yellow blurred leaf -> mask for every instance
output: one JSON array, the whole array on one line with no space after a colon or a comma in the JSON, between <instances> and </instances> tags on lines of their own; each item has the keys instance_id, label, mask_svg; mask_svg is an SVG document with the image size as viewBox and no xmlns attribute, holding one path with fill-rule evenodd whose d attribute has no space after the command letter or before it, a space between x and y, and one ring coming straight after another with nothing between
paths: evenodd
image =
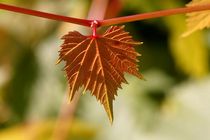
<instances>
[{"instance_id":1,"label":"yellow blurred leaf","mask_svg":"<svg viewBox=\"0 0 210 140\"><path fill-rule=\"evenodd\" d=\"M181 36L185 37L198 30L201 30L205 28L210 28L210 10L206 11L198 12L188 13L187 15L188 17L186 21L187 21L187 25L188 27L187 31ZM186 5L189 6L187 7L199 5L203 5L207 3L210 3L210 0L191 0L193 1Z\"/></svg>"},{"instance_id":2,"label":"yellow blurred leaf","mask_svg":"<svg viewBox=\"0 0 210 140\"><path fill-rule=\"evenodd\" d=\"M52 134L55 126L55 122L53 121L48 121L44 122L39 122L28 124L22 124L9 128L5 129L0 131L0 140L51 140L52 138ZM93 139L94 135L95 137L96 129L88 127L88 125L78 121L74 121L74 122L68 132L71 138L74 139L78 138L85 139ZM70 121L68 123L68 121L63 125L69 125Z\"/></svg>"},{"instance_id":3,"label":"yellow blurred leaf","mask_svg":"<svg viewBox=\"0 0 210 140\"><path fill-rule=\"evenodd\" d=\"M169 17L165 18L171 34L170 39L170 45L172 54L175 60L176 65L178 69L179 69L184 73L191 76L191 77L198 78L203 76L207 74L208 72L208 50L207 48L201 32L199 32L195 33L190 36L183 38L180 37L181 33L185 30L184 23L185 25L185 21L183 16L172 16L174 17Z\"/></svg>"}]
</instances>

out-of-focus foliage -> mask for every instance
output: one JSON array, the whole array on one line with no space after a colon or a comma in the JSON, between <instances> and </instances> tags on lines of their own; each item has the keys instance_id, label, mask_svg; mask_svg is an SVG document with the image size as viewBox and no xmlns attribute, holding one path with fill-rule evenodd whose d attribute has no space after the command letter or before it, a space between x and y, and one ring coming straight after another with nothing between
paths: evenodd
<instances>
[{"instance_id":1,"label":"out-of-focus foliage","mask_svg":"<svg viewBox=\"0 0 210 140\"><path fill-rule=\"evenodd\" d=\"M204 35L200 32L195 33L190 36L183 38L180 37L183 32L184 32L186 27L185 24L185 18L182 16L172 16L170 17L166 17L165 20L168 26L171 33L169 42L170 44L172 55L173 55L176 62L178 68L179 68L185 73L195 78L198 78L207 75L208 71L208 49L204 39ZM173 2L166 4L165 8L169 5L180 5Z\"/></svg>"},{"instance_id":2,"label":"out-of-focus foliage","mask_svg":"<svg viewBox=\"0 0 210 140\"><path fill-rule=\"evenodd\" d=\"M46 121L44 122L38 122L20 125L15 126L11 128L8 128L0 132L0 139L5 140L45 140L49 140L53 139L53 129L55 125L54 121ZM80 122L76 121L75 122L70 129L69 127L68 133L70 134L68 138L66 139L77 139L81 140L83 139L92 140L95 135L96 130L92 127L88 127L84 122ZM68 126L70 122L67 121L64 125Z\"/></svg>"},{"instance_id":3,"label":"out-of-focus foliage","mask_svg":"<svg viewBox=\"0 0 210 140\"><path fill-rule=\"evenodd\" d=\"M34 53L31 49L25 49L19 54L18 58L15 63L13 63L14 68L15 70L11 76L10 82L8 82L5 88L6 94L4 98L6 103L7 102L10 106L10 109L12 109L14 113L13 116L14 114L13 118L17 121L23 120L27 109L31 94L31 89L33 86L36 79L38 75L37 70L38 72L38 65L35 58ZM24 67L24 71L23 69Z\"/></svg>"},{"instance_id":4,"label":"out-of-focus foliage","mask_svg":"<svg viewBox=\"0 0 210 140\"><path fill-rule=\"evenodd\" d=\"M67 139L71 138L75 140L87 139L92 140L116 140L114 139L126 140L130 139L135 140L143 139L148 140L188 140L209 139L210 121L209 117L210 113L208 108L210 91L209 86L210 82L209 71L209 30L193 33L185 38L180 37L186 29L185 17L183 14L174 16L136 22L126 24L125 30L131 33L135 40L144 41L143 45L137 49L142 55L139 64L144 76L147 81L142 81L128 75L126 77L130 85L122 85L124 90L119 90L118 100L114 103L115 114L115 121L112 126L108 123L106 116L99 103L87 94L82 97L76 109L76 113L73 120L68 121L68 117L73 117L67 115L63 126L68 126L67 131L63 131L60 135L67 135ZM76 25L54 21L0 10L0 123L0 139L5 140L9 139L18 140L22 137L38 139L52 139L55 130L57 126L57 119L67 99L67 83L62 70L64 64L55 65L58 55L59 46L63 43L58 39L68 32L74 30L81 32L85 35L90 34L87 28ZM38 0L29 1L25 0L0 0L2 2L29 8L76 17L85 18L88 14L88 10L91 0L62 0L58 1L54 0L48 0L44 1ZM118 0L117 4L122 4L112 11L120 16L185 6L189 1L185 0L178 1L174 0L155 1L149 0ZM110 12L107 17L111 17Z\"/></svg>"}]
</instances>

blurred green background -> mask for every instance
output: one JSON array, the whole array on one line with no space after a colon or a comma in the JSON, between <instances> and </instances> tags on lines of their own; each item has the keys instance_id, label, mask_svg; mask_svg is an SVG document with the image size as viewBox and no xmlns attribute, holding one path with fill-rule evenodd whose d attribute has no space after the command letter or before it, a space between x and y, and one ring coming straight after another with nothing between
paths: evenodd
<instances>
[{"instance_id":1,"label":"blurred green background","mask_svg":"<svg viewBox=\"0 0 210 140\"><path fill-rule=\"evenodd\" d=\"M128 23L126 25L126 30L132 34L135 40L144 41L143 45L135 49L143 55L139 58L140 69L147 81L143 81L129 75L125 75L130 85L123 85L123 90L118 91L119 95L114 103L114 113L115 119L112 127L110 124L103 108L94 98L87 94L81 97L73 115L68 109L72 107L71 104L67 104L67 82L65 78L63 68L64 64L55 65L58 55L59 46L62 42L60 38L69 31L76 30L88 35L89 31L87 28L71 24L34 17L0 10L0 140L49 140L53 139L62 140L117 140L197 140L210 139L210 95L210 76L209 69L210 33L208 30L196 32L187 37L183 38L181 36L186 30L185 15L179 15L161 18ZM81 18L86 18L91 4L91 0L30 0L0 0L0 2L58 14ZM184 6L189 0L166 0L162 1L146 0L114 0L105 17L121 16L153 11Z\"/></svg>"}]
</instances>

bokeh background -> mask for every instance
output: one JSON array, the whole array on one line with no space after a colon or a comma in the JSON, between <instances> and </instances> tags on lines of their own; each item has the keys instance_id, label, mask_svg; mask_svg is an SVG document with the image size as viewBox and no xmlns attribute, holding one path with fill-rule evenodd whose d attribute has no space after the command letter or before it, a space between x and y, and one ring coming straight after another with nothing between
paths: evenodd
<instances>
[{"instance_id":1,"label":"bokeh background","mask_svg":"<svg viewBox=\"0 0 210 140\"><path fill-rule=\"evenodd\" d=\"M86 28L72 24L49 20L0 10L0 140L49 140L53 139L60 140L141 140L205 140L210 139L210 76L209 69L210 33L208 30L198 31L184 38L180 36L186 31L186 19L185 15L178 15L161 18L128 23L126 25L126 30L130 32L136 40L142 41L145 43L135 49L143 55L139 58L140 69L147 81L140 80L130 75L126 75L129 85L123 84L123 90L118 91L119 94L114 103L114 112L115 120L111 126L102 105L95 98L88 94L83 95L80 99L78 103L68 104L68 89L64 71L62 71L64 63L56 65L59 47L62 42L60 38L69 31L76 30L88 35L90 31ZM38 10L81 18L86 18L91 4L91 0L10 0L0 0L0 2ZM106 15L106 18L128 15L184 6L189 0L166 0L162 1L146 0L113 0Z\"/></svg>"}]
</instances>

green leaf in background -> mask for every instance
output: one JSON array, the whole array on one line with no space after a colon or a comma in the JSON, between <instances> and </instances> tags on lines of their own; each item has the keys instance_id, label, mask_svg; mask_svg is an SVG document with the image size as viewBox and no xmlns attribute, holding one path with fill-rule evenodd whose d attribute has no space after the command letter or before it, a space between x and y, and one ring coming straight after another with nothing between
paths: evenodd
<instances>
[{"instance_id":1,"label":"green leaf in background","mask_svg":"<svg viewBox=\"0 0 210 140\"><path fill-rule=\"evenodd\" d=\"M14 69L11 80L10 81L6 89L6 93L4 94L6 103L7 103L13 112L14 113L13 116L16 120L13 121L17 122L15 121L20 121L24 119L24 115L29 103L31 94L32 88L37 77L38 69L38 65L33 51L29 48L23 50L22 51L19 55L14 64Z\"/></svg>"},{"instance_id":2,"label":"green leaf in background","mask_svg":"<svg viewBox=\"0 0 210 140\"><path fill-rule=\"evenodd\" d=\"M208 73L208 50L204 41L204 38L201 32L198 32L184 38L181 38L180 35L184 32L185 28L184 27L185 21L183 17L181 16L175 16L177 17L166 18L167 25L170 27L171 36L170 37L170 45L172 54L176 63L177 68L184 72L184 73L193 77L198 78L204 76Z\"/></svg>"}]
</instances>

